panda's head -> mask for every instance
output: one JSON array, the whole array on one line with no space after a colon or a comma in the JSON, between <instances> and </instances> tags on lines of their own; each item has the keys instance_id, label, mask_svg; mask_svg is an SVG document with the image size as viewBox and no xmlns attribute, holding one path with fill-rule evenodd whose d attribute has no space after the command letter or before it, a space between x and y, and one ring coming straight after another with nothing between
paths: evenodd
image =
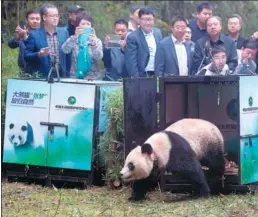
<instances>
[{"instance_id":1,"label":"panda's head","mask_svg":"<svg viewBox=\"0 0 258 217\"><path fill-rule=\"evenodd\" d=\"M152 146L148 143L146 143L141 146L138 146L132 150L131 151L128 155L125 161L125 164L123 168L120 172L121 178L125 181L130 181L142 179L149 177L151 172L153 169L154 162L154 158Z\"/></svg>"},{"instance_id":2,"label":"panda's head","mask_svg":"<svg viewBox=\"0 0 258 217\"><path fill-rule=\"evenodd\" d=\"M24 124L14 123L10 123L8 127L9 128L8 133L8 138L10 142L11 143L13 144L15 148L20 146L25 145L28 139L28 135L30 130L28 123L25 122Z\"/></svg>"}]
</instances>

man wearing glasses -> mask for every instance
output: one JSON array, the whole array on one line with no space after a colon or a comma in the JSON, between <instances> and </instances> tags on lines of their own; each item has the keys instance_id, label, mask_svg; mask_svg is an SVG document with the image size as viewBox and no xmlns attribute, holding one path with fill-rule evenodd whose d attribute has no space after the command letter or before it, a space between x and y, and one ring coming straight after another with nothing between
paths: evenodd
<instances>
[{"instance_id":1,"label":"man wearing glasses","mask_svg":"<svg viewBox=\"0 0 258 217\"><path fill-rule=\"evenodd\" d=\"M190 73L192 55L190 43L185 41L184 37L186 32L187 26L187 21L184 17L180 16L174 16L171 22L171 26L172 34L163 39L160 43L157 49L155 61L155 75L158 76L176 75L183 76L188 76Z\"/></svg>"},{"instance_id":2,"label":"man wearing glasses","mask_svg":"<svg viewBox=\"0 0 258 217\"><path fill-rule=\"evenodd\" d=\"M156 48L158 43L162 40L162 35L159 29L153 27L155 21L155 17L154 13L152 9L146 7L139 10L140 27L131 33L127 36L125 54L125 59L126 69L130 77L145 77L154 75L155 63Z\"/></svg>"},{"instance_id":3,"label":"man wearing glasses","mask_svg":"<svg viewBox=\"0 0 258 217\"><path fill-rule=\"evenodd\" d=\"M33 65L32 73L39 72L41 78L46 78L51 68L53 68L52 76L56 78L58 71L61 77L67 77L69 70L69 56L62 51L61 48L62 44L66 41L68 37L68 33L66 29L58 27L57 26L59 22L60 14L59 16L58 9L54 5L46 3L40 7L40 12L43 24L42 27L32 32L29 36L25 42L26 49L25 50L25 59Z\"/></svg>"}]
</instances>

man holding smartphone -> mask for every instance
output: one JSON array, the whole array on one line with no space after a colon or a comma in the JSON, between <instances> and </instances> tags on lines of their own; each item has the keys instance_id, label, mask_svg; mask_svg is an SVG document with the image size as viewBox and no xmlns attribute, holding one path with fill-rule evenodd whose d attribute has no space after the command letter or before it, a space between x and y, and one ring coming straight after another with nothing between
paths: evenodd
<instances>
[{"instance_id":1,"label":"man holding smartphone","mask_svg":"<svg viewBox=\"0 0 258 217\"><path fill-rule=\"evenodd\" d=\"M33 65L32 73L39 72L41 78L46 78L51 69L53 69L52 73L52 77L56 77L59 71L60 77L67 77L69 70L69 57L61 49L62 44L65 42L68 37L68 33L66 29L57 26L59 22L60 15L56 6L48 3L45 3L40 8L40 12L43 23L42 27L32 32L31 33L28 38L25 42L26 47L25 52L25 59Z\"/></svg>"},{"instance_id":2,"label":"man holding smartphone","mask_svg":"<svg viewBox=\"0 0 258 217\"><path fill-rule=\"evenodd\" d=\"M105 40L105 47L103 51L103 57L102 61L104 62L105 71L104 80L117 80L127 76L127 74L125 68L124 51L126 44L126 36L128 32L128 22L123 19L120 19L115 21L114 25L114 29L113 31L114 35L106 35ZM117 44L120 46L111 46L111 42L113 38L117 37L121 38L120 39Z\"/></svg>"},{"instance_id":3,"label":"man holding smartphone","mask_svg":"<svg viewBox=\"0 0 258 217\"><path fill-rule=\"evenodd\" d=\"M31 31L31 30L38 29L40 26L41 19L39 10L35 9L34 9L27 11L26 15L25 24L24 22L20 22L17 26L15 30L15 36L11 38L8 42L8 46L13 49L18 48L19 48L18 65L20 69L20 76L24 76L27 74L31 74L31 69L29 64L24 59L24 53L25 49L24 40L27 39L28 35Z\"/></svg>"}]
</instances>

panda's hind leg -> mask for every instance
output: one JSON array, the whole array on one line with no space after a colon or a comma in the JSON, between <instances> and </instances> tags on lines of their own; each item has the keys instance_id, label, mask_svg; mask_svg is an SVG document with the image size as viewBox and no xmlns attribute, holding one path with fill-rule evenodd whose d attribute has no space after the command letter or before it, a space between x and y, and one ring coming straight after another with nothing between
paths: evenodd
<instances>
[{"instance_id":1,"label":"panda's hind leg","mask_svg":"<svg viewBox=\"0 0 258 217\"><path fill-rule=\"evenodd\" d=\"M173 146L172 150L170 154L170 159L167 166L167 170L169 171L178 173L181 177L191 181L195 190L195 193L199 196L208 196L210 192L210 190L200 163L196 158L195 154L190 146L190 144L182 137L177 134L169 132L166 133L169 137Z\"/></svg>"},{"instance_id":2,"label":"panda's hind leg","mask_svg":"<svg viewBox=\"0 0 258 217\"><path fill-rule=\"evenodd\" d=\"M210 149L206 155L206 156L201 162L201 164L207 166L208 168L207 172L206 170L207 177L212 193L219 193L219 192L222 188L222 183L221 179L224 173L224 166L225 164L224 155L223 151L216 149Z\"/></svg>"},{"instance_id":3,"label":"panda's hind leg","mask_svg":"<svg viewBox=\"0 0 258 217\"><path fill-rule=\"evenodd\" d=\"M201 167L201 165L199 161L195 159L193 159L193 161L189 165L188 169L186 168L181 172L182 176L183 176L192 182L192 183L194 190L195 196L207 197L210 193L210 189L208 184L204 173Z\"/></svg>"},{"instance_id":4,"label":"panda's hind leg","mask_svg":"<svg viewBox=\"0 0 258 217\"><path fill-rule=\"evenodd\" d=\"M207 197L210 193L210 189L207 182L205 175L201 167L201 166L200 162L196 159L192 157L180 156L182 157L177 157L173 159L175 160L173 163L174 166L170 166L171 172L175 172L179 174L182 178L184 178L188 180L192 183L194 190L195 196Z\"/></svg>"}]
</instances>

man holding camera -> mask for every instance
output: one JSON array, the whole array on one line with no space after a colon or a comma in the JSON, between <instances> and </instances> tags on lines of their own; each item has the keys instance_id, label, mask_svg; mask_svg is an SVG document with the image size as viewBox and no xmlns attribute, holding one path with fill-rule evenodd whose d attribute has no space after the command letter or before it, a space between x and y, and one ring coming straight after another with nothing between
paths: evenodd
<instances>
[{"instance_id":1,"label":"man holding camera","mask_svg":"<svg viewBox=\"0 0 258 217\"><path fill-rule=\"evenodd\" d=\"M43 22L42 27L32 32L31 33L25 42L26 49L24 54L25 58L28 62L33 65L32 70L33 75L37 72L41 73L39 77L46 78L51 69L53 69L53 77L56 77L59 73L61 77L67 77L69 72L68 57L61 49L62 44L67 40L68 36L67 30L61 27L57 27L59 20L60 16L58 12L57 6L47 3L40 6L40 11Z\"/></svg>"},{"instance_id":2,"label":"man holding camera","mask_svg":"<svg viewBox=\"0 0 258 217\"><path fill-rule=\"evenodd\" d=\"M115 21L114 25L114 29L113 31L114 35L106 35L105 40L105 47L103 51L103 57L102 61L104 62L105 71L104 80L106 80L110 81L115 80L115 81L124 77L127 77L126 69L125 68L124 49L126 45L126 36L128 32L128 22L123 19L120 19ZM115 41L118 43L111 43L114 39L117 35L120 41Z\"/></svg>"},{"instance_id":3,"label":"man holding camera","mask_svg":"<svg viewBox=\"0 0 258 217\"><path fill-rule=\"evenodd\" d=\"M25 25L21 21L17 26L15 30L15 36L11 38L8 42L8 46L13 49L20 47L19 48L18 65L20 69L20 76L24 76L27 74L31 74L31 70L30 66L24 59L24 51L25 49L24 40L27 39L28 35L29 34L31 30L38 29L40 26L41 19L39 10L35 9L31 9L33 10L29 10L26 14Z\"/></svg>"}]
</instances>

